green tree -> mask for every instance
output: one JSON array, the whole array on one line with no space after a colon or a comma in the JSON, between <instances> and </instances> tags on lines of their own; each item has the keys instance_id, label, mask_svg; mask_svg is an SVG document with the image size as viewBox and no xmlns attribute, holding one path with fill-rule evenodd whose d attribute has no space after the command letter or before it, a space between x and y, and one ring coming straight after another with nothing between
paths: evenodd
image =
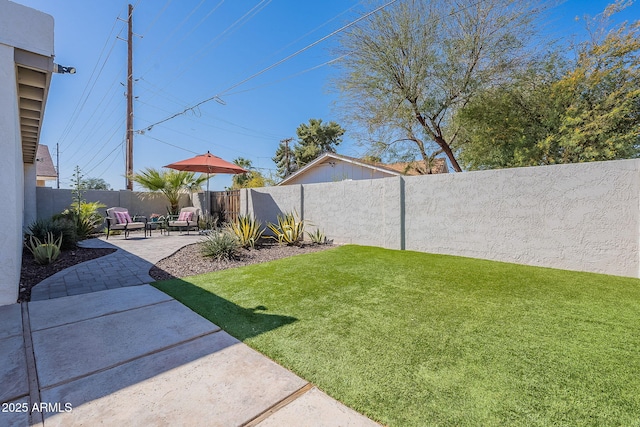
<instances>
[{"instance_id":1,"label":"green tree","mask_svg":"<svg viewBox=\"0 0 640 427\"><path fill-rule=\"evenodd\" d=\"M630 3L619 1L608 7L602 14L587 20L590 38L577 46L576 59L567 64L550 61L508 84L487 90L463 108L455 118L462 128L458 145L464 165L470 169L479 169L592 161L640 157L640 21L630 24L624 23L612 28L609 24L611 16Z\"/></svg>"},{"instance_id":2,"label":"green tree","mask_svg":"<svg viewBox=\"0 0 640 427\"><path fill-rule=\"evenodd\" d=\"M554 90L554 86L561 77L566 68L564 63L557 55L551 54L543 61L532 63L525 72L515 74L511 81L483 90L463 108L458 110L454 119L459 131L454 148L458 152L461 163L465 169L471 170L540 165L554 163L539 144L559 128L564 111L569 103L569 96Z\"/></svg>"},{"instance_id":3,"label":"green tree","mask_svg":"<svg viewBox=\"0 0 640 427\"><path fill-rule=\"evenodd\" d=\"M140 173L134 175L131 179L143 188L148 190L152 193L159 194L163 194L167 199L170 205L169 210L170 215L179 213L179 199L182 194L190 194L201 190L202 186L208 178L204 174L197 175L193 172L172 170L168 169L158 170L154 168L147 168Z\"/></svg>"},{"instance_id":4,"label":"green tree","mask_svg":"<svg viewBox=\"0 0 640 427\"><path fill-rule=\"evenodd\" d=\"M457 129L450 124L454 112L469 102L480 90L504 79L521 65L534 29L533 21L541 9L538 0L455 0L416 0L396 3L380 11L362 24L347 32L341 37L341 50L347 55L341 62L345 71L336 83L344 99L345 118L364 129L363 143L371 147L372 154L380 155L390 150L416 154L429 165L437 155L444 153L455 171L462 171L452 147L457 135Z\"/></svg>"},{"instance_id":5,"label":"green tree","mask_svg":"<svg viewBox=\"0 0 640 427\"><path fill-rule=\"evenodd\" d=\"M293 152L293 147L289 145L293 140L291 137L280 142L276 150L275 155L272 159L276 165L277 170L276 174L278 178L283 179L298 170L298 169Z\"/></svg>"},{"instance_id":6,"label":"green tree","mask_svg":"<svg viewBox=\"0 0 640 427\"><path fill-rule=\"evenodd\" d=\"M232 185L229 189L234 190L242 188L256 188L265 186L265 180L261 173L254 167L251 160L240 157L234 160L233 163L247 170L247 173L239 174L234 175L232 179Z\"/></svg>"},{"instance_id":7,"label":"green tree","mask_svg":"<svg viewBox=\"0 0 640 427\"><path fill-rule=\"evenodd\" d=\"M336 146L340 144L345 131L339 124L333 121L326 124L320 119L310 119L308 124L303 123L296 130L298 141L293 150L296 164L300 168L307 164L326 152L336 153Z\"/></svg>"},{"instance_id":8,"label":"green tree","mask_svg":"<svg viewBox=\"0 0 640 427\"><path fill-rule=\"evenodd\" d=\"M83 179L83 184L86 189L105 190L111 190L111 187L104 179L100 178L85 178L87 179Z\"/></svg>"},{"instance_id":9,"label":"green tree","mask_svg":"<svg viewBox=\"0 0 640 427\"><path fill-rule=\"evenodd\" d=\"M579 46L575 68L562 78L554 87L555 94L569 94L572 101L565 111L558 131L540 143L542 148L559 163L565 163L640 157L640 20L630 24L624 23L608 31L609 20L612 15L630 4L628 1L617 1L589 23L590 39Z\"/></svg>"},{"instance_id":10,"label":"green tree","mask_svg":"<svg viewBox=\"0 0 640 427\"><path fill-rule=\"evenodd\" d=\"M321 119L310 119L308 124L303 123L298 127L296 131L298 139L294 146L290 146L291 139L281 141L277 149L273 160L276 164L277 168L277 174L280 178L284 178L318 157L324 153L336 151L336 146L340 144L345 131L338 123L331 121L325 124Z\"/></svg>"}]
</instances>

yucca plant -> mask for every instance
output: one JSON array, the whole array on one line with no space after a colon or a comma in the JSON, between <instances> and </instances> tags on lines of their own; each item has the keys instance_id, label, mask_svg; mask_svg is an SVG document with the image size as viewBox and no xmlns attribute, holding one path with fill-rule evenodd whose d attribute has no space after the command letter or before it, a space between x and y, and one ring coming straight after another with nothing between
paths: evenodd
<instances>
[{"instance_id":1,"label":"yucca plant","mask_svg":"<svg viewBox=\"0 0 640 427\"><path fill-rule=\"evenodd\" d=\"M274 234L273 238L281 244L294 245L299 245L302 240L304 232L304 220L300 220L297 214L289 212L277 216L278 224L268 223L268 227Z\"/></svg>"},{"instance_id":2,"label":"yucca plant","mask_svg":"<svg viewBox=\"0 0 640 427\"><path fill-rule=\"evenodd\" d=\"M38 238L32 235L29 236L29 242L26 246L33 255L36 262L41 265L46 265L51 263L57 259L60 254L60 249L62 242L62 234L60 234L59 238L54 240L53 234L49 231L46 238L42 241Z\"/></svg>"},{"instance_id":3,"label":"yucca plant","mask_svg":"<svg viewBox=\"0 0 640 427\"><path fill-rule=\"evenodd\" d=\"M207 236L201 243L201 251L202 255L216 259L217 261L230 260L236 258L238 255L238 249L240 248L240 244L236 236L227 231L225 231L218 233L216 232Z\"/></svg>"},{"instance_id":4,"label":"yucca plant","mask_svg":"<svg viewBox=\"0 0 640 427\"><path fill-rule=\"evenodd\" d=\"M316 231L312 233L310 232L306 232L309 237L312 243L317 244L325 244L326 242L326 238L324 234L320 229L316 229Z\"/></svg>"},{"instance_id":5,"label":"yucca plant","mask_svg":"<svg viewBox=\"0 0 640 427\"><path fill-rule=\"evenodd\" d=\"M236 235L242 247L254 249L256 244L266 229L262 227L262 223L250 214L246 215L239 215L236 220L229 225L228 229Z\"/></svg>"}]
</instances>

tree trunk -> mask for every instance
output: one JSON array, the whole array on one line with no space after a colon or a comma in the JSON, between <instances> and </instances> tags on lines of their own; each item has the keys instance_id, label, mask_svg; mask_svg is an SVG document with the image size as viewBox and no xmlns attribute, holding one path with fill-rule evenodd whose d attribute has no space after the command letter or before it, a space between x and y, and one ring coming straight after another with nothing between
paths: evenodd
<instances>
[{"instance_id":1,"label":"tree trunk","mask_svg":"<svg viewBox=\"0 0 640 427\"><path fill-rule=\"evenodd\" d=\"M457 172L463 172L453 153L448 143L440 136L436 136L435 141L442 149L451 163L453 168Z\"/></svg>"}]
</instances>

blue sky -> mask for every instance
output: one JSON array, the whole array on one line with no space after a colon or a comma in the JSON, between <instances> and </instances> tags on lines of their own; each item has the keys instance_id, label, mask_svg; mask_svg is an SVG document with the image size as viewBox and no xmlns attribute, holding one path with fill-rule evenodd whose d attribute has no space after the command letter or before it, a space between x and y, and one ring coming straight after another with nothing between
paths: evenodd
<instances>
[{"instance_id":1,"label":"blue sky","mask_svg":"<svg viewBox=\"0 0 640 427\"><path fill-rule=\"evenodd\" d=\"M271 159L281 139L295 136L296 127L312 118L339 121L336 94L331 91L330 80L339 71L327 62L334 60L335 37L326 40L301 54L229 91L232 86L325 36L373 8L372 2L348 0L299 1L288 0L130 0L134 6L134 32L143 36L134 38L135 117L134 127L137 131L221 92L224 105L214 100L134 137L134 171L161 166L208 151L230 161L238 157L248 158L266 174L276 169ZM74 167L79 164L85 176L103 178L116 190L125 187L124 137L126 106L126 43L115 37L126 38L126 24L116 18L126 19L128 1L104 0L16 0L20 3L54 16L56 64L76 67L77 75L53 75L40 142L48 145L55 162L55 145L59 143L61 187L68 188ZM584 33L575 16L599 13L609 2L605 0L568 0L551 10L545 31L554 38L583 37ZM348 131L338 153L359 157L365 151L350 138ZM232 183L229 175L218 175L210 181L211 190L221 190ZM624 19L640 20L640 7L636 3L623 14Z\"/></svg>"}]
</instances>

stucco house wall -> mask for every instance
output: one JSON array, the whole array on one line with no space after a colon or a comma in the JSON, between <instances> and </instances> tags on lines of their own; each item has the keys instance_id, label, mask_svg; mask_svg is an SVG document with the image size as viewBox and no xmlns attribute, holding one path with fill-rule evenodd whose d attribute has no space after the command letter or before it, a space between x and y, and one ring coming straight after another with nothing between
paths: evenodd
<instances>
[{"instance_id":1,"label":"stucco house wall","mask_svg":"<svg viewBox=\"0 0 640 427\"><path fill-rule=\"evenodd\" d=\"M331 161L324 162L316 165L305 173L295 177L288 181L286 185L304 184L330 182L337 182L347 180L359 180L383 178L394 176L392 173L388 173L380 170L376 170L351 163L338 159L331 159Z\"/></svg>"},{"instance_id":2,"label":"stucco house wall","mask_svg":"<svg viewBox=\"0 0 640 427\"><path fill-rule=\"evenodd\" d=\"M0 228L0 305L15 303L17 299L21 260L21 248L22 242L20 234L22 230L24 199L24 179L21 143L19 129L17 95L16 85L11 83L16 81L12 47L0 43L0 81L9 83L0 84L0 150L3 154L0 158L0 182L6 183L6 194L3 203L0 203L0 216L3 220L4 226Z\"/></svg>"},{"instance_id":3,"label":"stucco house wall","mask_svg":"<svg viewBox=\"0 0 640 427\"><path fill-rule=\"evenodd\" d=\"M35 191L35 164L25 164L22 151L22 142L15 57L16 49L52 58L54 53L53 46L54 23L51 16L27 7L5 0L0 0L0 83L0 151L0 181L3 185L3 203L0 203L0 217L3 221L3 225L0 229L0 306L17 302L22 252L22 234L25 221L35 217L36 196Z\"/></svg>"}]
</instances>

